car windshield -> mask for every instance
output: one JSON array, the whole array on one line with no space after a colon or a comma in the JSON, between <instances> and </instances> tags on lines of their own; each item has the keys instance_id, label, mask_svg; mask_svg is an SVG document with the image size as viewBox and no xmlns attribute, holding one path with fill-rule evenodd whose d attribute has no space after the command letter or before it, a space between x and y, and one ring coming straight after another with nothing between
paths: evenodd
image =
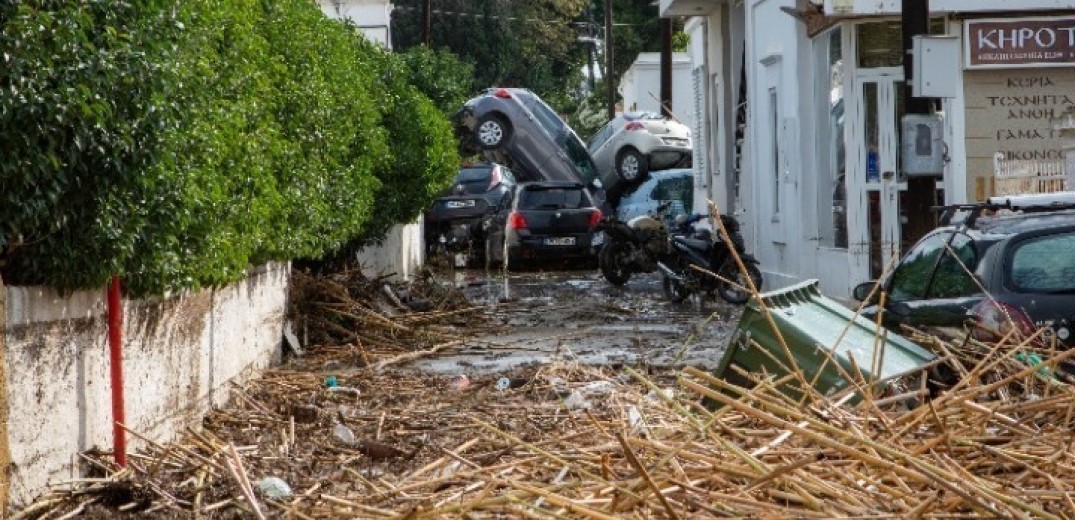
<instances>
[{"instance_id":1,"label":"car windshield","mask_svg":"<svg viewBox=\"0 0 1075 520\"><path fill-rule=\"evenodd\" d=\"M1075 233L1065 233L1033 238L1019 243L1012 253L1009 278L1012 289L1018 292L1049 293L1058 294L1075 293Z\"/></svg>"},{"instance_id":2,"label":"car windshield","mask_svg":"<svg viewBox=\"0 0 1075 520\"><path fill-rule=\"evenodd\" d=\"M578 209L592 206L581 188L537 187L531 187L522 191L519 199L518 208L524 210L547 209Z\"/></svg>"},{"instance_id":3,"label":"car windshield","mask_svg":"<svg viewBox=\"0 0 1075 520\"><path fill-rule=\"evenodd\" d=\"M456 186L462 186L464 194L475 194L484 193L490 186L492 169L488 167L468 167L460 170L456 178Z\"/></svg>"}]
</instances>

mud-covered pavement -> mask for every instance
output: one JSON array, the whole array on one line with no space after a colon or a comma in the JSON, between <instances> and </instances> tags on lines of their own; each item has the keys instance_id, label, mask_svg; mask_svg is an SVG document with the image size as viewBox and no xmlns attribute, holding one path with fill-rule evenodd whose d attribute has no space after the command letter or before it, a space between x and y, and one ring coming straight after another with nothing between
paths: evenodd
<instances>
[{"instance_id":1,"label":"mud-covered pavement","mask_svg":"<svg viewBox=\"0 0 1075 520\"><path fill-rule=\"evenodd\" d=\"M494 311L472 319L493 320L498 326L495 334L473 336L467 347L442 356L424 359L412 364L411 368L442 374L490 374L560 360L574 361L591 365L645 365L653 367L677 367L682 366L713 367L738 320L742 308L721 301L692 299L681 304L673 304L663 296L659 274L637 275L624 287L618 288L606 282L596 270L566 270L508 273L477 270L461 270L445 275L446 280L459 286L473 304L491 306Z\"/></svg>"}]
</instances>

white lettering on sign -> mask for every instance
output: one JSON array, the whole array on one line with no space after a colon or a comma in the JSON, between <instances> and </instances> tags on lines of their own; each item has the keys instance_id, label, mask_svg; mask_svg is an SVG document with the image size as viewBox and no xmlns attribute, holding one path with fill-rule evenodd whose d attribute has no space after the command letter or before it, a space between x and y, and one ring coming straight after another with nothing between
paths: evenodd
<instances>
[{"instance_id":1,"label":"white lettering on sign","mask_svg":"<svg viewBox=\"0 0 1075 520\"><path fill-rule=\"evenodd\" d=\"M1070 66L1075 65L1075 18L1069 17L1009 19L967 20L965 24L965 43L968 68L989 67L1013 67L1027 65L1039 65Z\"/></svg>"},{"instance_id":2,"label":"white lettering on sign","mask_svg":"<svg viewBox=\"0 0 1075 520\"><path fill-rule=\"evenodd\" d=\"M1005 30L1001 29L983 30L978 30L978 48L985 49L1001 50L1006 48L1023 49L1028 42L1032 42L1040 48L1051 48L1057 45L1059 36L1066 37L1066 46L1075 46L1075 26L1055 29L1047 28L1035 30L1028 28Z\"/></svg>"}]
</instances>

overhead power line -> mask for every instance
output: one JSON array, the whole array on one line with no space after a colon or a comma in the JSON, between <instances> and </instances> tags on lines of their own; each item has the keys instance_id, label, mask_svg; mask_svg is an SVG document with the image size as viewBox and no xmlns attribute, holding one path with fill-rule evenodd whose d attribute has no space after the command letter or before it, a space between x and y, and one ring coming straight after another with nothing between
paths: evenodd
<instances>
[{"instance_id":1,"label":"overhead power line","mask_svg":"<svg viewBox=\"0 0 1075 520\"><path fill-rule=\"evenodd\" d=\"M528 23L537 23L549 25L558 24L576 26L582 26L591 25L591 22L585 22L558 20L545 20L534 18L523 18L510 16L492 15L477 13L434 9L429 12L434 15L451 16L466 18L501 20L516 22L520 21ZM421 12L423 8L419 7L402 6L396 5L392 10L410 12ZM613 26L641 26L641 23L613 23Z\"/></svg>"}]
</instances>

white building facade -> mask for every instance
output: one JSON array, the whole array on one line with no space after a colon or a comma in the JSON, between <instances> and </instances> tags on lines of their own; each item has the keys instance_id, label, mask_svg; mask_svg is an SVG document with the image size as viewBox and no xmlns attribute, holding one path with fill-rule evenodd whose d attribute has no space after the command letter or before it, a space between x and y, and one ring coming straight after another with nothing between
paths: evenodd
<instances>
[{"instance_id":1,"label":"white building facade","mask_svg":"<svg viewBox=\"0 0 1075 520\"><path fill-rule=\"evenodd\" d=\"M318 4L325 15L333 18L349 20L355 24L365 35L370 40L391 49L391 40L390 23L393 6L388 0L318 0Z\"/></svg>"},{"instance_id":2,"label":"white building facade","mask_svg":"<svg viewBox=\"0 0 1075 520\"><path fill-rule=\"evenodd\" d=\"M1065 149L1071 148L1057 122L1075 102L1075 0L932 0L930 34L948 36L948 43L959 46L950 63L922 73L925 78L950 76L952 93L936 101L935 110L942 118L943 172L926 176L909 175L901 157L901 120L907 106L899 0L660 0L661 16L687 16L695 90L705 104L705 136L698 136L695 154L705 166L699 173L707 197L741 220L749 247L761 260L768 288L817 277L825 293L846 299L855 285L878 277L936 222L931 206L980 200L989 195L1014 191L1054 191L1065 187Z\"/></svg>"}]
</instances>

